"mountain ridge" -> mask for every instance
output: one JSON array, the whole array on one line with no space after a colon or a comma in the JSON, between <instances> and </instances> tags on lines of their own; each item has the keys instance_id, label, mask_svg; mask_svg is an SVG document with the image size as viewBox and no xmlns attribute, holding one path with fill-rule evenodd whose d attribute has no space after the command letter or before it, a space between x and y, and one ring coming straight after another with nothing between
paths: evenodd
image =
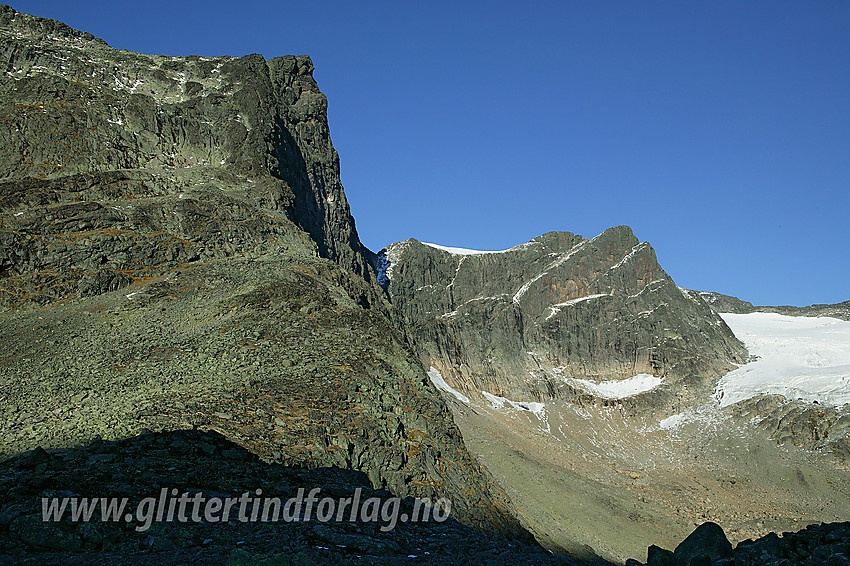
<instances>
[{"instance_id":1,"label":"mountain ridge","mask_svg":"<svg viewBox=\"0 0 850 566\"><path fill-rule=\"evenodd\" d=\"M512 515L510 502L467 452L447 407L387 317L392 308L375 282L370 252L360 243L339 176L339 160L328 135L327 101L314 80L309 56L177 57L138 54L114 49L91 34L0 6L0 134L6 142L0 146L0 323L2 334L0 436L5 454L132 436L144 430L162 431L197 427L215 430L266 459L301 466L337 466L362 470L376 486L391 489L400 496L445 494L453 499L456 518L478 527L528 538Z\"/></svg>"},{"instance_id":2,"label":"mountain ridge","mask_svg":"<svg viewBox=\"0 0 850 566\"><path fill-rule=\"evenodd\" d=\"M390 245L378 254L383 262L379 275L425 365L435 367L461 391L480 395L481 390L504 397L518 396L526 401L561 395L574 397L587 394L575 385L581 380L622 379L644 373L668 379L664 389L652 403L659 406L685 402L682 388L674 392L670 386L678 381L699 388L746 358L746 352L725 324L699 297L679 288L661 268L649 243L639 241L627 226L614 227L591 239L566 232L551 232L502 252L479 252L423 244L414 239Z\"/></svg>"}]
</instances>

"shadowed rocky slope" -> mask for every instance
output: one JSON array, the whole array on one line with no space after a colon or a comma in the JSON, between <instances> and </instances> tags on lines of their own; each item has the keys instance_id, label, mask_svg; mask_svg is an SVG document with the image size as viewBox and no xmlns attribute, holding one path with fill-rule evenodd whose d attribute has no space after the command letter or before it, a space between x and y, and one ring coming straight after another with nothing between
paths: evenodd
<instances>
[{"instance_id":1,"label":"shadowed rocky slope","mask_svg":"<svg viewBox=\"0 0 850 566\"><path fill-rule=\"evenodd\" d=\"M703 388L745 358L747 353L725 324L697 294L680 289L661 268L649 243L638 241L628 227L616 227L590 239L565 232L551 232L503 253L455 254L412 240L391 245L381 255L383 281L423 362L439 369L451 384L468 393L486 392L519 400L588 397L588 391L576 380L607 381L647 374L664 379L662 384L642 399L659 407L676 406L692 391Z\"/></svg>"},{"instance_id":2,"label":"shadowed rocky slope","mask_svg":"<svg viewBox=\"0 0 850 566\"><path fill-rule=\"evenodd\" d=\"M507 564L572 565L579 564L567 558L552 556L535 544L483 533L451 519L444 521L403 521L414 514L414 501L392 502L393 493L374 489L365 474L336 466L309 470L268 463L214 432L173 431L145 434L115 442L99 441L86 446L46 451L38 449L0 462L0 489L7 493L0 507L0 564L110 564L143 565L152 563L182 565L226 564L230 566L318 566L327 564L414 565ZM146 498L160 499L162 489L223 499L237 497L246 492L253 498L259 488L262 497L286 500L320 487L319 498L330 497L337 505L341 498L355 499L360 488L360 506L353 522L350 503L341 519L319 520L319 506L312 506L308 516L306 503L281 512L276 521L271 507L266 522L240 522L238 505L232 508L228 521L179 521L179 507L174 506L172 522L145 522L156 517L149 507L136 508ZM61 522L42 521L41 497L115 498L128 500L125 509L134 515L131 521L103 519L98 506L91 522L73 521L69 504ZM383 509L397 509L394 529L389 521L365 521L370 515L364 503L370 498L378 498ZM184 518L192 518L193 504L186 505ZM220 520L224 515L221 508L211 515ZM202 503L198 516L205 517L207 507ZM251 504L247 505L245 516L250 518Z\"/></svg>"},{"instance_id":3,"label":"shadowed rocky slope","mask_svg":"<svg viewBox=\"0 0 850 566\"><path fill-rule=\"evenodd\" d=\"M406 495L444 494L456 501L455 517L472 524L522 535L504 498L468 454L446 406L387 318L388 307L369 264L370 253L360 244L339 179L339 163L328 134L325 99L312 77L312 64L308 57L165 57L123 52L66 25L0 7L0 308L0 438L6 455L40 446L61 447L98 437L115 439L150 429L212 428L267 459L305 466L335 465L364 471L375 485Z\"/></svg>"}]
</instances>

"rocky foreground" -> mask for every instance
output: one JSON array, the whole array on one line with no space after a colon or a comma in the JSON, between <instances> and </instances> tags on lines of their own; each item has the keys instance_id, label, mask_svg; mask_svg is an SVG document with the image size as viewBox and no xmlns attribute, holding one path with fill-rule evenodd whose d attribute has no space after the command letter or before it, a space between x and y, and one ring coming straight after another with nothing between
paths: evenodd
<instances>
[{"instance_id":1,"label":"rocky foreground","mask_svg":"<svg viewBox=\"0 0 850 566\"><path fill-rule=\"evenodd\" d=\"M850 523L814 524L801 531L784 533L781 537L773 533L760 539L743 541L734 549L727 539L721 527L714 523L707 522L700 526L673 551L652 546L648 549L647 566L844 566L850 563ZM630 559L625 566L639 566L644 563Z\"/></svg>"},{"instance_id":2,"label":"rocky foreground","mask_svg":"<svg viewBox=\"0 0 850 566\"><path fill-rule=\"evenodd\" d=\"M149 433L121 441L103 441L71 449L31 451L0 463L0 564L77 565L106 564L145 565L151 564L200 565L212 564L282 566L434 564L438 565L503 564L579 565L568 557L553 556L528 538L511 538L477 531L450 518L443 522L400 522L386 533L387 521L318 521L315 508L310 521L239 522L235 510L229 522L153 522L148 530L136 531L144 522L102 521L97 512L92 522L42 522L41 497L123 497L135 504L146 497L157 497L163 488L222 497L237 497L245 491L285 499L296 496L299 488L321 487L321 497L354 497L356 488L362 489L362 502L375 496L385 502L394 495L386 490L374 489L366 474L337 467L307 469L267 463L215 432L189 431ZM412 497L402 501L400 511L413 514Z\"/></svg>"},{"instance_id":3,"label":"rocky foreground","mask_svg":"<svg viewBox=\"0 0 850 566\"><path fill-rule=\"evenodd\" d=\"M239 522L235 510L229 522L154 522L141 531L142 521L102 521L98 512L90 522L73 521L67 516L60 522L42 521L41 497L125 497L134 505L146 497L158 496L163 488L225 498L262 489L264 495L286 499L296 496L299 489L321 488L321 497L353 497L359 487L362 501L375 497L386 503L394 494L373 487L365 474L336 467L307 469L267 463L215 432L189 430L146 434L119 441L98 441L86 446L46 451L40 448L0 462L0 491L5 495L0 510L0 564L126 564L224 564L232 566L307 566L328 564L353 565L577 565L590 563L551 554L530 540L485 533L449 519L444 521L397 522L393 529L387 520L318 521L313 507L313 518L305 521L303 508L297 521ZM741 542L734 550L719 525L705 522L672 552L655 546L648 548L647 566L763 566L818 565L839 566L850 564L850 523L811 525L802 531ZM400 512L412 514L415 501L408 497L400 503ZM632 558L626 566L645 564Z\"/></svg>"}]
</instances>

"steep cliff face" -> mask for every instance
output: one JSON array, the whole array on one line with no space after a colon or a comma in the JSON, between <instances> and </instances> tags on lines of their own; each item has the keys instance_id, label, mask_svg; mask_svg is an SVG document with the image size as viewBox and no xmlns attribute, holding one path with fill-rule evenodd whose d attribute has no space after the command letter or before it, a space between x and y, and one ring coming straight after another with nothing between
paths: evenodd
<instances>
[{"instance_id":1,"label":"steep cliff face","mask_svg":"<svg viewBox=\"0 0 850 566\"><path fill-rule=\"evenodd\" d=\"M650 244L639 242L627 227L616 227L590 239L564 232L549 233L502 253L457 253L410 240L389 246L381 255L384 265L381 275L423 362L434 366L456 387L471 394L489 393L522 400L605 394L598 383L635 378L662 383L652 391L658 403L683 394L687 387L698 390L745 358L747 352L725 324L697 294L680 289L660 267Z\"/></svg>"},{"instance_id":2,"label":"steep cliff face","mask_svg":"<svg viewBox=\"0 0 850 566\"><path fill-rule=\"evenodd\" d=\"M369 279L371 275L339 178L339 158L331 143L327 121L327 101L312 77L313 66L308 56L288 56L265 61L259 54L242 57L176 57L145 55L114 49L87 33L76 31L61 23L18 13L8 7L0 7L0 28L3 38L0 61L4 79L0 84L0 134L5 142L0 147L0 180L60 178L76 174L94 174L118 170L143 170L160 191L179 192L181 181L192 173L189 183L196 187L204 178L227 172L229 185L252 183L270 208L280 212L312 236L322 256L329 258ZM132 196L154 196L143 192Z\"/></svg>"},{"instance_id":3,"label":"steep cliff face","mask_svg":"<svg viewBox=\"0 0 850 566\"><path fill-rule=\"evenodd\" d=\"M365 471L374 484L402 495L450 496L456 518L474 524L521 534L507 501L468 454L447 407L386 317L388 307L359 241L339 179L339 163L328 134L325 97L318 91L308 57L163 57L120 51L63 24L0 8L0 306L0 444L7 455L40 446L61 448L100 437L111 439L132 436L145 429L211 428L270 460L303 466L335 465Z\"/></svg>"}]
</instances>

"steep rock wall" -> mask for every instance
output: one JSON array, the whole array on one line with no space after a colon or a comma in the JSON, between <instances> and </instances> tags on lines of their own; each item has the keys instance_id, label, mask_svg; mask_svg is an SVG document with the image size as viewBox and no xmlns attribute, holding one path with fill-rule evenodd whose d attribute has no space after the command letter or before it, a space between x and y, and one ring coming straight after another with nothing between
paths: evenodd
<instances>
[{"instance_id":1,"label":"steep rock wall","mask_svg":"<svg viewBox=\"0 0 850 566\"><path fill-rule=\"evenodd\" d=\"M483 391L511 398L579 397L589 392L577 379L597 383L647 374L663 379L661 401L683 394L687 388L702 388L746 358L746 351L725 324L697 294L679 288L661 268L650 245L637 240L628 227L616 227L590 239L565 232L551 232L505 252L469 254L451 252L410 240L389 246L382 253L384 283L423 362L435 366L462 391L478 394Z\"/></svg>"}]
</instances>

